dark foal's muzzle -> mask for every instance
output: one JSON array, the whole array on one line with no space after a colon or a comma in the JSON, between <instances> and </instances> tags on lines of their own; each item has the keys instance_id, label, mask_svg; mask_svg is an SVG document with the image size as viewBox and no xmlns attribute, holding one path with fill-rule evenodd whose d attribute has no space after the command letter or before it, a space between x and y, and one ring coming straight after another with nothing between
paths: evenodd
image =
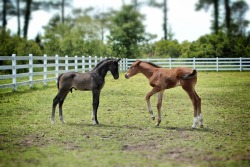
<instances>
[{"instance_id":1,"label":"dark foal's muzzle","mask_svg":"<svg viewBox=\"0 0 250 167\"><path fill-rule=\"evenodd\" d=\"M115 79L119 79L119 73L115 75L113 75L114 80Z\"/></svg>"}]
</instances>

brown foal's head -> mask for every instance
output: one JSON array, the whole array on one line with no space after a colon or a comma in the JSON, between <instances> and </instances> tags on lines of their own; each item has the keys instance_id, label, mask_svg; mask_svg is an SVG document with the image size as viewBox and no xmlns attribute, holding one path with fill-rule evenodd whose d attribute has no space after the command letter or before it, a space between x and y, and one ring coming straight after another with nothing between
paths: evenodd
<instances>
[{"instance_id":1,"label":"brown foal's head","mask_svg":"<svg viewBox=\"0 0 250 167\"><path fill-rule=\"evenodd\" d=\"M125 73L125 78L128 79L133 76L137 74L139 71L139 64L143 61L137 60L130 66L130 67L126 74Z\"/></svg>"}]
</instances>

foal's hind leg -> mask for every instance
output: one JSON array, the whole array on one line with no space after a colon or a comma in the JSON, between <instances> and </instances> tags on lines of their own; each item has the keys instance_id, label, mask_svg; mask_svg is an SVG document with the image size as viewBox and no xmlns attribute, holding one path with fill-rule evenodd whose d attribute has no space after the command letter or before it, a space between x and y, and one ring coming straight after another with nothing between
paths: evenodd
<instances>
[{"instance_id":1,"label":"foal's hind leg","mask_svg":"<svg viewBox=\"0 0 250 167\"><path fill-rule=\"evenodd\" d=\"M52 110L51 121L52 124L55 124L54 118L55 116L55 111L56 107L59 102L58 94L60 93L58 93L54 99L53 100Z\"/></svg>"},{"instance_id":2,"label":"foal's hind leg","mask_svg":"<svg viewBox=\"0 0 250 167\"><path fill-rule=\"evenodd\" d=\"M68 93L69 92L65 93L63 98L61 100L60 98L59 105L59 115L60 119L63 124L65 123L63 117L62 107L65 99Z\"/></svg>"},{"instance_id":3,"label":"foal's hind leg","mask_svg":"<svg viewBox=\"0 0 250 167\"><path fill-rule=\"evenodd\" d=\"M199 100L196 95L195 92L195 90L193 89L183 89L186 91L190 98L193 104L194 110L194 119L193 123L192 128L195 128L198 123L198 112Z\"/></svg>"},{"instance_id":4,"label":"foal's hind leg","mask_svg":"<svg viewBox=\"0 0 250 167\"><path fill-rule=\"evenodd\" d=\"M159 91L158 96L157 108L158 112L158 120L156 124L154 125L159 126L161 122L161 113L162 101L164 90L160 92Z\"/></svg>"},{"instance_id":5,"label":"foal's hind leg","mask_svg":"<svg viewBox=\"0 0 250 167\"><path fill-rule=\"evenodd\" d=\"M58 103L59 103L59 113L60 116L63 114L61 114L60 113L62 113L62 106L63 102L66 97L64 91L60 90L59 90L58 94L56 96L53 100L52 110L51 121L52 124L55 124L54 118L55 116L55 110ZM66 94L67 96L68 91Z\"/></svg>"},{"instance_id":6,"label":"foal's hind leg","mask_svg":"<svg viewBox=\"0 0 250 167\"><path fill-rule=\"evenodd\" d=\"M201 99L196 92L197 91L193 91L195 92L195 96L196 96L198 102L197 107L197 111L198 119L200 122L200 126L203 127L203 117L201 113Z\"/></svg>"}]
</instances>

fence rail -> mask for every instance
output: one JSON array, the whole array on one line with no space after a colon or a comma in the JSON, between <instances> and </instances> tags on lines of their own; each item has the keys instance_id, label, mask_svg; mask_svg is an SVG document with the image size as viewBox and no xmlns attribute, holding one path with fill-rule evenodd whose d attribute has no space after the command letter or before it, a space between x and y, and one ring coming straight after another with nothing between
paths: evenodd
<instances>
[{"instance_id":1,"label":"fence rail","mask_svg":"<svg viewBox=\"0 0 250 167\"><path fill-rule=\"evenodd\" d=\"M99 57L83 56L67 57L69 56L61 57L57 55L53 57L43 56L34 56L31 54L28 56L17 56L14 54L11 56L0 56L0 88L11 88L16 91L18 86L25 85L30 85L31 88L36 83L42 83L46 86L48 82L55 81L60 73L71 71L82 72L89 71L100 61L105 58ZM149 61L166 68L183 67L195 68L199 71L250 71L250 58L239 58L164 58L154 59L156 58L139 59L145 61ZM123 72L127 70L136 59L131 59L123 58L120 62L120 71Z\"/></svg>"}]
</instances>

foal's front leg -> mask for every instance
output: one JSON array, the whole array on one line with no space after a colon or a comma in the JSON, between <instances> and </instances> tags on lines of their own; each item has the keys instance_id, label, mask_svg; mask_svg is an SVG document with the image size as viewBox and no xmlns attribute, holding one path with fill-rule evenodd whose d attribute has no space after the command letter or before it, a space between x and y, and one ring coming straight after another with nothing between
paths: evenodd
<instances>
[{"instance_id":1,"label":"foal's front leg","mask_svg":"<svg viewBox=\"0 0 250 167\"><path fill-rule=\"evenodd\" d=\"M92 120L94 125L99 124L97 117L97 112L99 105L100 90L96 89L95 89L93 90L92 91L93 98L93 102L92 106L93 104L93 109Z\"/></svg>"},{"instance_id":2,"label":"foal's front leg","mask_svg":"<svg viewBox=\"0 0 250 167\"><path fill-rule=\"evenodd\" d=\"M160 91L159 88L155 87L148 93L147 92L146 99L147 103L149 112L151 116L152 119L155 120L155 115L154 117L153 112L150 101L150 97L154 94Z\"/></svg>"}]
</instances>

